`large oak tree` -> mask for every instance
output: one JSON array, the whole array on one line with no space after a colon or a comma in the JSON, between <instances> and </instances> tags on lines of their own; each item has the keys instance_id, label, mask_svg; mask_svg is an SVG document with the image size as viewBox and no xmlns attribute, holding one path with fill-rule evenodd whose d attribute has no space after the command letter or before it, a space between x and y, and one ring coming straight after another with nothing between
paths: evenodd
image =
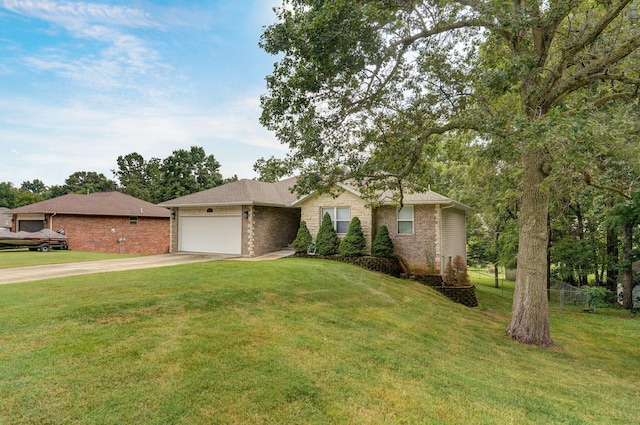
<instances>
[{"instance_id":1,"label":"large oak tree","mask_svg":"<svg viewBox=\"0 0 640 425\"><path fill-rule=\"evenodd\" d=\"M519 342L553 346L550 336L546 287L548 238L547 223L550 195L548 182L558 158L567 150L555 144L555 135L564 131L563 124L577 115L585 117L612 102L626 102L638 97L640 82L638 60L640 29L637 0L377 0L286 0L276 12L278 21L266 29L260 45L268 52L279 56L272 75L267 78L268 92L262 99L263 114L260 120L291 148L288 156L270 168L300 173L297 189L302 192L330 187L334 182L348 178L360 183L363 194L373 194L379 188L395 189L400 200L404 191L423 187L428 183L419 178L440 135L471 131L502 160L519 161L523 171L519 221L518 273L512 314L507 334Z\"/></svg>"}]
</instances>

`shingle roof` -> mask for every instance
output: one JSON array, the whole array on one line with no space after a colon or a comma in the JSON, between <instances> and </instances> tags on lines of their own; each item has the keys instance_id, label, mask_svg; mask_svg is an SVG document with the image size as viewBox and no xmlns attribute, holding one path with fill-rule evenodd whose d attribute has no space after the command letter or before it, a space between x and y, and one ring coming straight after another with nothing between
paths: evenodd
<instances>
[{"instance_id":1,"label":"shingle roof","mask_svg":"<svg viewBox=\"0 0 640 425\"><path fill-rule=\"evenodd\" d=\"M170 211L167 209L125 194L115 191L110 192L104 192L94 193L86 195L82 194L69 194L14 209L10 212L14 214L43 213L48 213L80 215L125 216L156 217L170 217Z\"/></svg>"},{"instance_id":2,"label":"shingle roof","mask_svg":"<svg viewBox=\"0 0 640 425\"><path fill-rule=\"evenodd\" d=\"M467 211L473 211L473 208L435 192L429 189L428 191L419 193L403 193L403 203L407 205L441 205ZM390 191L384 191L379 194L377 200L382 205L394 205L398 202L394 196L394 192ZM360 192L354 187L347 183L340 183L339 186L343 189L348 191L358 196L362 196ZM299 205L304 202L307 198L313 195L312 193L297 199L294 203L294 205Z\"/></svg>"},{"instance_id":3,"label":"shingle roof","mask_svg":"<svg viewBox=\"0 0 640 425\"><path fill-rule=\"evenodd\" d=\"M290 190L296 182L296 178L294 177L274 183L270 183L253 180L244 179L160 203L159 205L167 207L208 206L241 205L254 205L288 207L298 206L313 194L298 197ZM404 204L438 204L454 207L471 212L472 208L430 190L423 193L412 193L404 195ZM379 198L381 204L385 205L394 204L392 192L382 192ZM357 190L347 184L339 184L344 189L350 191L357 195L361 196Z\"/></svg>"},{"instance_id":4,"label":"shingle roof","mask_svg":"<svg viewBox=\"0 0 640 425\"><path fill-rule=\"evenodd\" d=\"M249 205L254 205L288 207L295 201L296 197L290 190L296 182L296 178L294 177L274 183L270 183L254 180L244 179L167 201L159 204L160 206L173 207L196 206Z\"/></svg>"},{"instance_id":5,"label":"shingle roof","mask_svg":"<svg viewBox=\"0 0 640 425\"><path fill-rule=\"evenodd\" d=\"M449 205L458 209L469 211L473 211L473 208L435 192L429 189L428 191L420 193L405 193L403 197L403 203L408 205L427 204ZM383 192L379 198L381 204L386 205L395 203L392 192L388 191L387 192Z\"/></svg>"}]
</instances>

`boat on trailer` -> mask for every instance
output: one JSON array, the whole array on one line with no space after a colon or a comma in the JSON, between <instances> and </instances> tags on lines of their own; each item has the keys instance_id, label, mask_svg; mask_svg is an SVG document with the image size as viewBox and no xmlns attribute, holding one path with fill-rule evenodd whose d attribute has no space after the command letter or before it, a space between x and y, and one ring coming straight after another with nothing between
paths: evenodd
<instances>
[{"instance_id":1,"label":"boat on trailer","mask_svg":"<svg viewBox=\"0 0 640 425\"><path fill-rule=\"evenodd\" d=\"M18 231L20 232L0 231L0 250L5 249L12 249L27 248L32 251L48 252L52 249L68 249L68 242L63 230L55 231L46 229L35 232Z\"/></svg>"}]
</instances>

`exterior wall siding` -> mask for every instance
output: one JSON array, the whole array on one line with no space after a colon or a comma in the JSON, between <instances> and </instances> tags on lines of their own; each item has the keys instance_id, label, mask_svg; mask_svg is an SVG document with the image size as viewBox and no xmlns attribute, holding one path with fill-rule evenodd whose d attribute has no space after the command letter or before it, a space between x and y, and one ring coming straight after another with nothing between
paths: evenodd
<instances>
[{"instance_id":1,"label":"exterior wall siding","mask_svg":"<svg viewBox=\"0 0 640 425\"><path fill-rule=\"evenodd\" d=\"M138 217L137 225L132 225L128 216L124 217L118 216L101 216L47 215L47 228L56 231L63 228L68 239L69 249L104 253L137 254L152 255L169 253L169 242L170 224L168 218Z\"/></svg>"},{"instance_id":2,"label":"exterior wall siding","mask_svg":"<svg viewBox=\"0 0 640 425\"><path fill-rule=\"evenodd\" d=\"M296 236L300 221L301 211L296 208L281 208L275 207L253 206L250 212L249 221L253 229L248 240L249 252L249 256L260 256L272 252L278 251L292 243Z\"/></svg>"},{"instance_id":3,"label":"exterior wall siding","mask_svg":"<svg viewBox=\"0 0 640 425\"><path fill-rule=\"evenodd\" d=\"M437 249L437 212L435 207L431 205L414 205L414 234L398 234L397 215L397 208L393 206L382 206L376 209L376 231L379 226L384 225L388 228L390 237L393 241L395 254L416 273L440 273Z\"/></svg>"},{"instance_id":4,"label":"exterior wall siding","mask_svg":"<svg viewBox=\"0 0 640 425\"><path fill-rule=\"evenodd\" d=\"M443 270L447 265L450 259L452 261L457 256L461 256L466 264L466 216L463 211L452 209L442 209L442 244L441 263Z\"/></svg>"},{"instance_id":5,"label":"exterior wall siding","mask_svg":"<svg viewBox=\"0 0 640 425\"><path fill-rule=\"evenodd\" d=\"M372 240L373 218L373 214L371 209L366 207L365 201L358 196L348 191L344 191L335 198L328 194L317 195L313 195L308 199L304 200L301 207L301 220L305 221L313 239L315 240L321 223L322 218L320 212L322 207L341 207L346 206L350 207L350 219L357 217L360 219L364 236L367 242L365 249L365 253L370 253ZM340 237L345 235L338 235Z\"/></svg>"}]
</instances>

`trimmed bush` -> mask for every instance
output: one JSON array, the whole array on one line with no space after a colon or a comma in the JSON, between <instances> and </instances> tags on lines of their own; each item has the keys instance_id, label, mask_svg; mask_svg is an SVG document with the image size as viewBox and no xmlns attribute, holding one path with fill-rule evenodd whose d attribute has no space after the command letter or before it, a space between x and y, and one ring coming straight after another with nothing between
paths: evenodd
<instances>
[{"instance_id":1,"label":"trimmed bush","mask_svg":"<svg viewBox=\"0 0 640 425\"><path fill-rule=\"evenodd\" d=\"M292 245L296 252L300 253L303 252L307 252L308 249L312 242L312 237L309 231L305 221L301 221L295 240L293 241Z\"/></svg>"},{"instance_id":2,"label":"trimmed bush","mask_svg":"<svg viewBox=\"0 0 640 425\"><path fill-rule=\"evenodd\" d=\"M320 255L335 255L338 250L339 242L336 231L333 226L330 215L326 213L324 214L316 239L316 253Z\"/></svg>"},{"instance_id":3,"label":"trimmed bush","mask_svg":"<svg viewBox=\"0 0 640 425\"><path fill-rule=\"evenodd\" d=\"M340 241L339 248L339 253L343 256L358 256L362 255L366 245L366 241L363 234L361 223L358 217L354 217L351 221L346 236Z\"/></svg>"},{"instance_id":4,"label":"trimmed bush","mask_svg":"<svg viewBox=\"0 0 640 425\"><path fill-rule=\"evenodd\" d=\"M394 248L393 243L389 235L388 228L384 225L379 227L373 242L372 247L371 254L373 257L388 258L393 257Z\"/></svg>"}]
</instances>

